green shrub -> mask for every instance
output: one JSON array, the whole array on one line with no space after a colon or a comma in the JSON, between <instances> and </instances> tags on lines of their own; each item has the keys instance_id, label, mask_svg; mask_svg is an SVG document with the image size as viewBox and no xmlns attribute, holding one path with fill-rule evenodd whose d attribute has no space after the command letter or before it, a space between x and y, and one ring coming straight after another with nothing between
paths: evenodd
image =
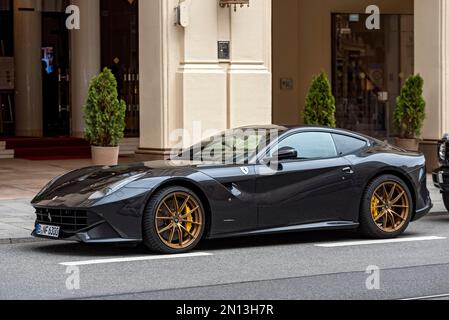
<instances>
[{"instance_id":1,"label":"green shrub","mask_svg":"<svg viewBox=\"0 0 449 320\"><path fill-rule=\"evenodd\" d=\"M426 103L423 97L423 91L424 81L422 77L419 75L412 76L407 79L396 102L397 103L394 115L394 122L401 138L412 139L420 137L426 115L425 112Z\"/></svg>"},{"instance_id":2,"label":"green shrub","mask_svg":"<svg viewBox=\"0 0 449 320\"><path fill-rule=\"evenodd\" d=\"M304 116L304 121L306 125L318 125L330 127L336 127L336 119L335 115L336 111L335 99L332 93L330 82L327 76L323 71L321 74L313 78L312 84L307 97L306 102Z\"/></svg>"},{"instance_id":3,"label":"green shrub","mask_svg":"<svg viewBox=\"0 0 449 320\"><path fill-rule=\"evenodd\" d=\"M85 133L85 137L93 146L106 147L116 147L124 136L125 124L126 103L122 100L118 101L117 82L110 69L105 68L100 74L92 79L90 83L87 102L84 108L84 117L86 126Z\"/></svg>"}]
</instances>

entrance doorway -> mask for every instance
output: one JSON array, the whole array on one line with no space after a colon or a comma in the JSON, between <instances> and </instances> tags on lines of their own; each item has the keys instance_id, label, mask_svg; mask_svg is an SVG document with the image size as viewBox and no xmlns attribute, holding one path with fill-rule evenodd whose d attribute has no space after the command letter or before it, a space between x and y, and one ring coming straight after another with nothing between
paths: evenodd
<instances>
[{"instance_id":1,"label":"entrance doorway","mask_svg":"<svg viewBox=\"0 0 449 320\"><path fill-rule=\"evenodd\" d=\"M337 113L337 126L383 139L394 135L393 116L395 102L406 79L413 74L414 66L414 42L413 15L381 15L381 30L367 30L365 23L368 16L364 14L332 14L333 41L332 64L333 91L336 99Z\"/></svg>"},{"instance_id":2,"label":"entrance doorway","mask_svg":"<svg viewBox=\"0 0 449 320\"><path fill-rule=\"evenodd\" d=\"M14 97L15 95L14 84L14 57L13 28L13 21L12 0L0 0L0 137L5 136L13 136L15 131Z\"/></svg>"},{"instance_id":3,"label":"entrance doorway","mask_svg":"<svg viewBox=\"0 0 449 320\"><path fill-rule=\"evenodd\" d=\"M42 77L43 99L43 120L44 136L48 137L63 136L70 136L70 104L69 49L69 35L65 23L66 16L64 12L42 12Z\"/></svg>"},{"instance_id":4,"label":"entrance doorway","mask_svg":"<svg viewBox=\"0 0 449 320\"><path fill-rule=\"evenodd\" d=\"M139 137L139 116L140 112L139 101L139 52L138 4L138 0L101 0L101 59L102 67L106 67L110 68L117 79L119 96L127 103L125 137Z\"/></svg>"}]
</instances>

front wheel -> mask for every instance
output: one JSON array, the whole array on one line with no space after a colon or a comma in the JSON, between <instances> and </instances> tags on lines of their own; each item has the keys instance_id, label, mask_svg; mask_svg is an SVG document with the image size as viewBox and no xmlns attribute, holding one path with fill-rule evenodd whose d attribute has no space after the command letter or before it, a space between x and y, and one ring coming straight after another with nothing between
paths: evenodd
<instances>
[{"instance_id":1,"label":"front wheel","mask_svg":"<svg viewBox=\"0 0 449 320\"><path fill-rule=\"evenodd\" d=\"M407 229L412 217L413 203L410 190L402 180L395 176L390 175L386 175L378 178L371 182L364 194L360 216L360 231L366 236L371 238L384 239L394 238L400 235Z\"/></svg>"},{"instance_id":2,"label":"front wheel","mask_svg":"<svg viewBox=\"0 0 449 320\"><path fill-rule=\"evenodd\" d=\"M143 219L143 236L144 244L151 250L159 253L168 254L186 253L196 247L203 235L205 227L205 215L203 206L197 195L190 190L182 187L170 187L157 192L150 200L145 211Z\"/></svg>"}]
</instances>

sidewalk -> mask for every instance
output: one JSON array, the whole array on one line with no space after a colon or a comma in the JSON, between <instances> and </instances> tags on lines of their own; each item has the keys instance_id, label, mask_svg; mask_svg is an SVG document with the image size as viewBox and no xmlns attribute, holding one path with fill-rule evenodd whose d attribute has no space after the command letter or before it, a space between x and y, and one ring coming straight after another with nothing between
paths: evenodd
<instances>
[{"instance_id":1,"label":"sidewalk","mask_svg":"<svg viewBox=\"0 0 449 320\"><path fill-rule=\"evenodd\" d=\"M4 243L30 241L35 239L29 236L33 230L35 218L34 210L29 203L35 195L53 178L75 169L83 167L91 166L90 160L74 160L40 161L33 161L18 159L9 159L5 160L0 160L0 244ZM120 163L126 163L133 162L134 158L120 158Z\"/></svg>"},{"instance_id":2,"label":"sidewalk","mask_svg":"<svg viewBox=\"0 0 449 320\"><path fill-rule=\"evenodd\" d=\"M34 226L35 217L34 210L30 204L31 199L53 178L66 172L74 169L91 165L89 160L47 161L38 162L25 160L16 159L14 160L0 160L0 244L30 241L36 240L30 236ZM440 193L431 183L431 178L429 175L429 188L434 204L433 213L446 212ZM133 159L125 158L120 162L132 162Z\"/></svg>"}]
</instances>

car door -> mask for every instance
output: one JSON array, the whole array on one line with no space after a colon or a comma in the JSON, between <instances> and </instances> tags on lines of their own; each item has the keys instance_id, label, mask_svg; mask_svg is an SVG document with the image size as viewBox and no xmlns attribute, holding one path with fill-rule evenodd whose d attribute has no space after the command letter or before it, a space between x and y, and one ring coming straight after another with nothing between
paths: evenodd
<instances>
[{"instance_id":1,"label":"car door","mask_svg":"<svg viewBox=\"0 0 449 320\"><path fill-rule=\"evenodd\" d=\"M259 228L265 228L330 221L351 221L350 209L354 183L353 178L353 170L350 163L344 158L339 156L331 134L327 132L298 132L280 138L278 143L267 152L269 157L277 150L288 147L297 149L298 158L279 161L275 171L268 169L266 164L259 164L256 168L257 175L256 182L256 192L258 199L258 206Z\"/></svg>"}]
</instances>

